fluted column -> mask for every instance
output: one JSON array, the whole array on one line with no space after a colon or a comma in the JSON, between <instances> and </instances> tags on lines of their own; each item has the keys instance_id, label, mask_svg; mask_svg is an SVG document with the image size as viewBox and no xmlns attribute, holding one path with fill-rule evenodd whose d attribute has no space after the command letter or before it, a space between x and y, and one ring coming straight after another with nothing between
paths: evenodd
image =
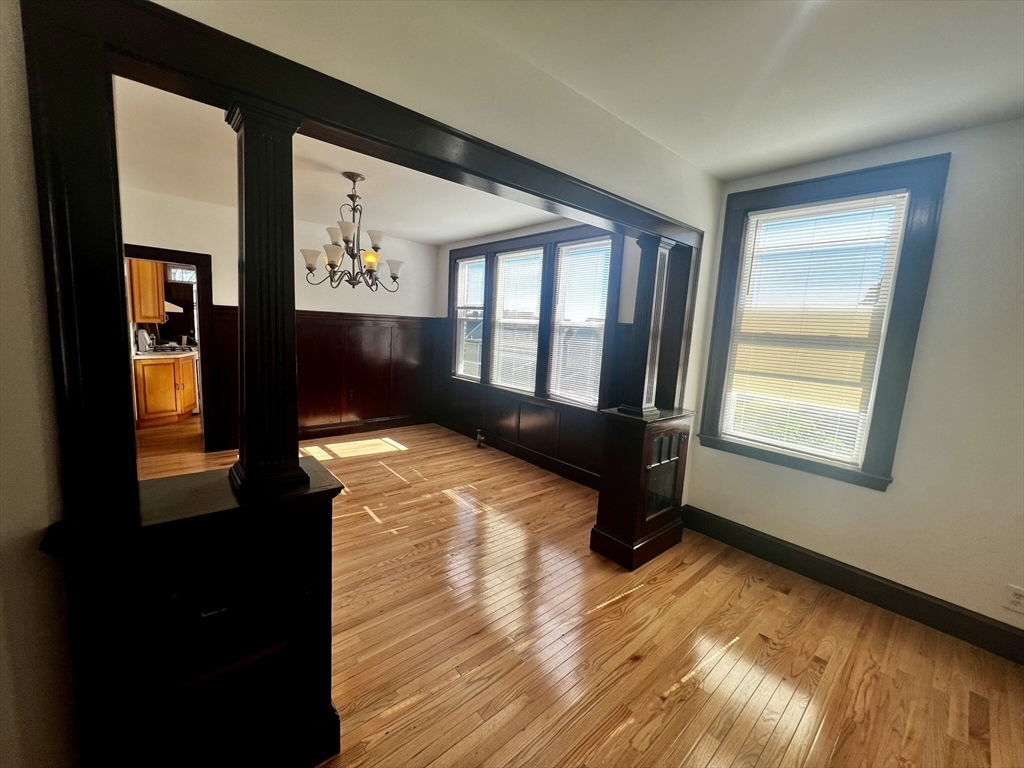
<instances>
[{"instance_id":1,"label":"fluted column","mask_svg":"<svg viewBox=\"0 0 1024 768\"><path fill-rule=\"evenodd\" d=\"M225 117L237 134L239 233L239 458L229 474L237 491L274 493L308 482L308 477L299 465L296 368L294 275L292 140L302 116L257 101L236 100Z\"/></svg>"}]
</instances>

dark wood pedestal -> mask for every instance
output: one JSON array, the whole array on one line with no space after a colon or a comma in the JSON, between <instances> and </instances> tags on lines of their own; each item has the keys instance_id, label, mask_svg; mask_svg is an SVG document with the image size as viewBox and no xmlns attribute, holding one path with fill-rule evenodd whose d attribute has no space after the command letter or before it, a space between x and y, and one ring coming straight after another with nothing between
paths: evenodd
<instances>
[{"instance_id":1,"label":"dark wood pedestal","mask_svg":"<svg viewBox=\"0 0 1024 768\"><path fill-rule=\"evenodd\" d=\"M340 724L331 699L331 547L332 501L343 486L313 458L303 458L300 463L311 484L272 498L237 500L225 470L140 482L141 525L130 530L78 533L63 524L50 530L45 547L64 561L83 765L315 765L340 751Z\"/></svg>"},{"instance_id":2,"label":"dark wood pedestal","mask_svg":"<svg viewBox=\"0 0 1024 768\"><path fill-rule=\"evenodd\" d=\"M645 415L629 415L610 408L606 413L604 458L596 523L591 532L590 548L629 570L634 570L682 540L681 501L692 412L683 410L659 411Z\"/></svg>"}]
</instances>

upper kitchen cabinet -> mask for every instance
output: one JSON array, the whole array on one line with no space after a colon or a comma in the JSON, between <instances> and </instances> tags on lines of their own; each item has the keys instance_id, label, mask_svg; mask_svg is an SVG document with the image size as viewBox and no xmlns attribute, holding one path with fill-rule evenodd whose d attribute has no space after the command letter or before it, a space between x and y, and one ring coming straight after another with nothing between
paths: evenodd
<instances>
[{"instance_id":1,"label":"upper kitchen cabinet","mask_svg":"<svg viewBox=\"0 0 1024 768\"><path fill-rule=\"evenodd\" d=\"M136 323L163 323L165 319L164 278L165 267L162 262L127 258L131 315L132 321Z\"/></svg>"}]
</instances>

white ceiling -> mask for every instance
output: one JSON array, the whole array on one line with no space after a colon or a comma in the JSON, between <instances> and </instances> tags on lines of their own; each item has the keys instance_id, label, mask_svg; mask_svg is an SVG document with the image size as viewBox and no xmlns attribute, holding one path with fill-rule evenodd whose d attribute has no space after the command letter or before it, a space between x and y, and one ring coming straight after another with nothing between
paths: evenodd
<instances>
[{"instance_id":1,"label":"white ceiling","mask_svg":"<svg viewBox=\"0 0 1024 768\"><path fill-rule=\"evenodd\" d=\"M455 0L433 6L538 67L673 152L722 180L728 180L879 145L1024 115L1024 4L1018 0L719 0L688 2L536 2Z\"/></svg>"},{"instance_id":2,"label":"white ceiling","mask_svg":"<svg viewBox=\"0 0 1024 768\"><path fill-rule=\"evenodd\" d=\"M294 202L296 219L334 225L351 184L339 175L344 170L358 171L368 178L358 186L364 205L363 229L380 229L394 237L434 245L450 243L559 219L550 213L303 136L294 137ZM115 106L120 184L130 187L227 206L237 205L236 134L225 122L222 110L125 79L115 78Z\"/></svg>"}]
</instances>

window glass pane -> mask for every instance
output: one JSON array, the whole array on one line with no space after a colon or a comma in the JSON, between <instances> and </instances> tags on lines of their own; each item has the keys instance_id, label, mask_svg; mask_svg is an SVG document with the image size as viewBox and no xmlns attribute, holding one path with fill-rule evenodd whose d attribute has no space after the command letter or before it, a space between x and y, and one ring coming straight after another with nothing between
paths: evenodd
<instances>
[{"instance_id":1,"label":"window glass pane","mask_svg":"<svg viewBox=\"0 0 1024 768\"><path fill-rule=\"evenodd\" d=\"M455 309L456 321L455 356L455 371L456 375L479 380L481 371L482 336L485 270L485 257L457 261Z\"/></svg>"},{"instance_id":2,"label":"window glass pane","mask_svg":"<svg viewBox=\"0 0 1024 768\"><path fill-rule=\"evenodd\" d=\"M494 384L532 393L535 388L543 254L543 249L538 248L523 251L499 254L496 259L494 302L494 325L491 355L491 380Z\"/></svg>"},{"instance_id":3,"label":"window glass pane","mask_svg":"<svg viewBox=\"0 0 1024 768\"><path fill-rule=\"evenodd\" d=\"M899 193L749 214L747 221L723 405L721 435L845 466L862 466L877 375L884 340L909 194Z\"/></svg>"},{"instance_id":4,"label":"window glass pane","mask_svg":"<svg viewBox=\"0 0 1024 768\"><path fill-rule=\"evenodd\" d=\"M594 241L564 244L559 247L557 255L549 385L549 395L593 406L598 404L606 304L611 253L611 238L604 238Z\"/></svg>"}]
</instances>

